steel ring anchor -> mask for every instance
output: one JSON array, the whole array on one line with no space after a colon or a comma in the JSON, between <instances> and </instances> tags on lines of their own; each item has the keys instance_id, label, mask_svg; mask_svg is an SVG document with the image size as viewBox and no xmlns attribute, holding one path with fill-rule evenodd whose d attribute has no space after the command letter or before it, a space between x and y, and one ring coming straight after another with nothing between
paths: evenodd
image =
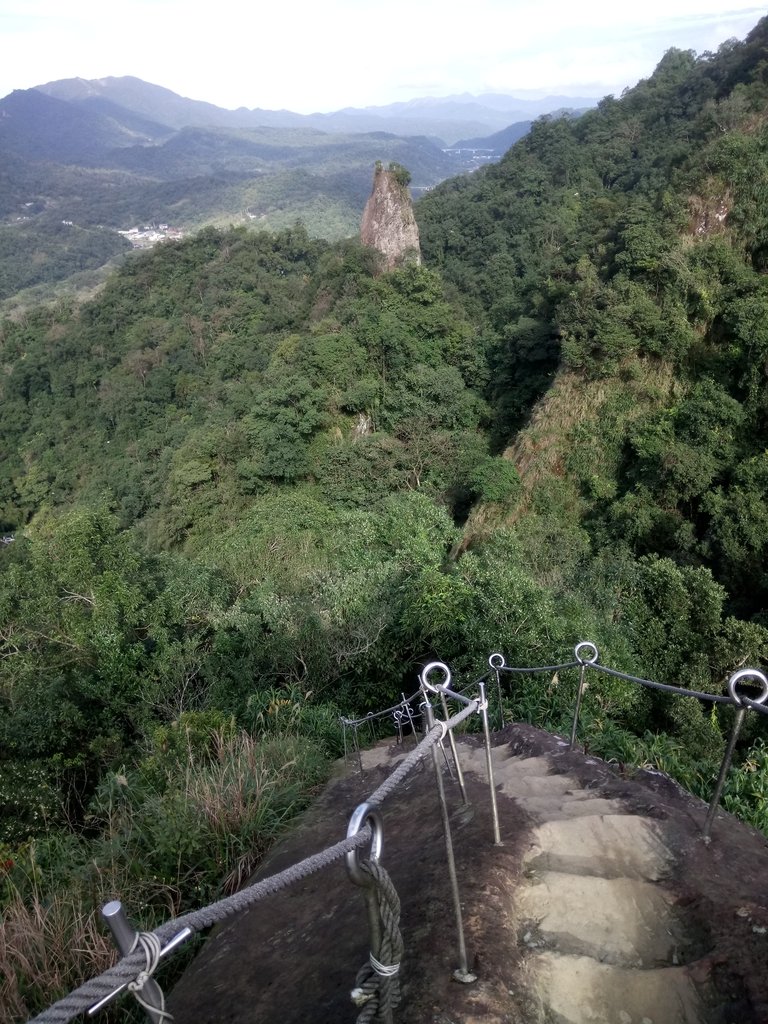
<instances>
[{"instance_id":1,"label":"steel ring anchor","mask_svg":"<svg viewBox=\"0 0 768 1024\"><path fill-rule=\"evenodd\" d=\"M584 641L577 644L574 649L574 655L577 662L581 665L593 665L597 664L599 657L598 649L594 643L588 641ZM587 648L591 653L589 657L585 657L580 653L582 648Z\"/></svg>"},{"instance_id":2,"label":"steel ring anchor","mask_svg":"<svg viewBox=\"0 0 768 1024\"><path fill-rule=\"evenodd\" d=\"M435 694L445 693L446 691L450 691L450 685L452 677L450 670L445 663L438 661L434 661L426 665L423 669L420 675L420 681L423 688ZM444 674L444 681L440 684L433 684L428 681L428 677L431 671L438 669Z\"/></svg>"},{"instance_id":3,"label":"steel ring anchor","mask_svg":"<svg viewBox=\"0 0 768 1024\"><path fill-rule=\"evenodd\" d=\"M381 815L377 806L368 802L364 802L357 806L350 819L347 832L347 838L353 837L359 833L366 824L370 825L372 835L369 860L374 863L378 863L381 855L383 844L383 831ZM350 879L354 884L363 887L369 887L372 883L369 875L364 874L360 866L359 855L360 851L356 849L345 853L345 860L347 872Z\"/></svg>"},{"instance_id":4,"label":"steel ring anchor","mask_svg":"<svg viewBox=\"0 0 768 1024\"><path fill-rule=\"evenodd\" d=\"M763 691L758 695L749 699L754 703L759 704L765 704L768 699L768 678L762 671L747 668L735 672L728 680L728 688L731 698L738 707L744 707L742 700L742 696L737 689L738 684L743 680L751 680L754 685L760 685Z\"/></svg>"}]
</instances>

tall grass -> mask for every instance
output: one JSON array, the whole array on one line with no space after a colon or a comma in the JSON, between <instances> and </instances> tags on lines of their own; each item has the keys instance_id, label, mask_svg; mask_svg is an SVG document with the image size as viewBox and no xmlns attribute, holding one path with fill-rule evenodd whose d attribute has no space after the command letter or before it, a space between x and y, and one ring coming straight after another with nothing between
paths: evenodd
<instances>
[{"instance_id":1,"label":"tall grass","mask_svg":"<svg viewBox=\"0 0 768 1024\"><path fill-rule=\"evenodd\" d=\"M53 892L46 891L44 880L32 876L26 886L7 881L0 934L0 1024L7 1024L26 1019L33 1013L66 994L85 978L100 973L115 961L115 949L101 928L88 891L77 885Z\"/></svg>"},{"instance_id":2,"label":"tall grass","mask_svg":"<svg viewBox=\"0 0 768 1024\"><path fill-rule=\"evenodd\" d=\"M85 830L56 833L17 849L0 849L0 898L4 914L0 930L0 1024L15 1024L32 1016L111 963L115 954L99 919L98 908L110 899L121 898L136 926L147 929L174 914L203 905L242 886L294 814L304 807L326 775L329 762L321 744L309 742L285 720L271 731L252 736L216 712L184 715L178 724L157 731L146 757L133 769L110 774L102 783Z\"/></svg>"}]
</instances>

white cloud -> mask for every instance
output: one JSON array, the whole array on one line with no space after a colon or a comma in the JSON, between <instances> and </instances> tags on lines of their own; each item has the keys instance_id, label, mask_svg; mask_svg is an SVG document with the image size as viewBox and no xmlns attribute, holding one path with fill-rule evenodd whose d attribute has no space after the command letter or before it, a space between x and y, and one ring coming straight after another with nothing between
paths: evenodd
<instances>
[{"instance_id":1,"label":"white cloud","mask_svg":"<svg viewBox=\"0 0 768 1024\"><path fill-rule=\"evenodd\" d=\"M649 73L670 44L700 50L712 49L731 35L744 36L764 12L761 8L725 8L715 0L650 0L634 5L598 0L589 4L548 0L443 0L439 6L431 0L301 0L241 6L240 0L221 0L203 5L197 0L130 0L108 5L99 0L0 0L0 30L4 39L0 95L59 78L133 74L183 94L227 106L285 107L305 111L384 103L420 95L444 95L452 92L513 91L525 88L564 91L617 91Z\"/></svg>"}]
</instances>

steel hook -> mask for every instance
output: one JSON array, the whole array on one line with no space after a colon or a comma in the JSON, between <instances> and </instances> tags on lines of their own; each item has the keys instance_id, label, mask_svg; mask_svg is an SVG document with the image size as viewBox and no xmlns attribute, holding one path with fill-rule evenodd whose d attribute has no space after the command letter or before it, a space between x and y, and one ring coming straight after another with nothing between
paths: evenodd
<instances>
[{"instance_id":1,"label":"steel hook","mask_svg":"<svg viewBox=\"0 0 768 1024\"><path fill-rule=\"evenodd\" d=\"M369 860L375 863L379 861L381 854L383 842L383 832L381 815L377 806L368 802L364 802L357 806L350 819L347 832L347 839L357 835L366 824L370 824L372 836L369 856ZM348 876L353 883L362 887L370 886L370 877L363 873L360 866L359 855L360 851L356 849L345 854L345 859Z\"/></svg>"}]
</instances>

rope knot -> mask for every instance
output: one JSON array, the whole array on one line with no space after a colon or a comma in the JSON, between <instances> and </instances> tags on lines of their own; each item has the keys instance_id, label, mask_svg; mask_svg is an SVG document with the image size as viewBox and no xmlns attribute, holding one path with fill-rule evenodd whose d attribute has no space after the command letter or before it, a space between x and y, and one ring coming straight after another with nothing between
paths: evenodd
<instances>
[{"instance_id":1,"label":"rope knot","mask_svg":"<svg viewBox=\"0 0 768 1024\"><path fill-rule=\"evenodd\" d=\"M375 993L373 992L366 992L362 987L357 987L351 991L351 998L355 1005L361 1008L372 999Z\"/></svg>"},{"instance_id":2,"label":"rope knot","mask_svg":"<svg viewBox=\"0 0 768 1024\"><path fill-rule=\"evenodd\" d=\"M142 997L141 993L147 982L151 980L159 962L162 946L159 938L154 933L146 932L138 932L130 951L132 954L139 946L143 950L146 960L146 967L138 973L135 979L129 982L127 986L128 990L132 992L138 1002L145 1010L158 1016L164 1021L173 1021L173 1016L165 1010L165 1003L163 994L158 986L159 998L159 1005L154 1005Z\"/></svg>"},{"instance_id":3,"label":"rope knot","mask_svg":"<svg viewBox=\"0 0 768 1024\"><path fill-rule=\"evenodd\" d=\"M374 970L379 976L387 978L395 977L399 973L400 967L400 962L390 965L384 965L376 959L372 952L369 955L369 961Z\"/></svg>"}]
</instances>

